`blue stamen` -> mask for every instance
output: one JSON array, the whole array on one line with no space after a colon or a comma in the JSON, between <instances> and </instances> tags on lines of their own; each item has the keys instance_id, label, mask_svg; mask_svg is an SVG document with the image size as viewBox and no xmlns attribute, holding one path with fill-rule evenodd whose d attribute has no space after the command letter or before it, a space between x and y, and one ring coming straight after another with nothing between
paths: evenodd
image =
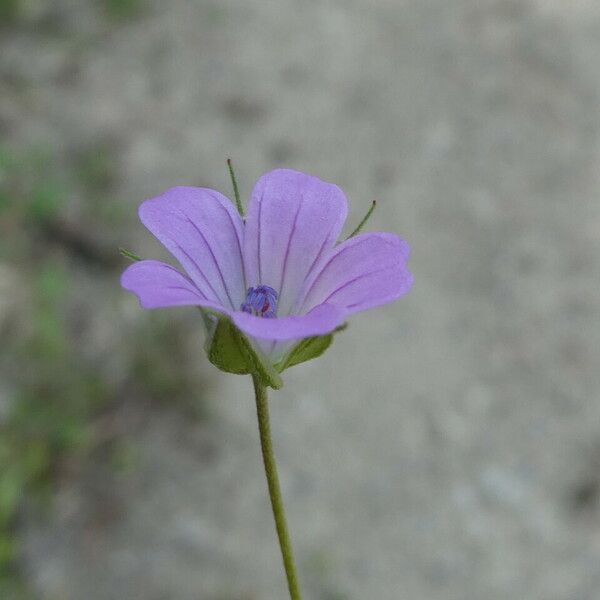
<instances>
[{"instance_id":1,"label":"blue stamen","mask_svg":"<svg viewBox=\"0 0 600 600\"><path fill-rule=\"evenodd\" d=\"M264 285L248 288L246 299L241 306L241 310L259 317L270 318L276 317L278 293L272 288Z\"/></svg>"}]
</instances>

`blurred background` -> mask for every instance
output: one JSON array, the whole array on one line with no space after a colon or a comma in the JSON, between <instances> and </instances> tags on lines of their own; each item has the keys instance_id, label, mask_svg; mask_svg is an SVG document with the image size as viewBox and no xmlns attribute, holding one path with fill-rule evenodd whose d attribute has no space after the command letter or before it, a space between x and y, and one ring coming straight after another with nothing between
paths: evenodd
<instances>
[{"instance_id":1,"label":"blurred background","mask_svg":"<svg viewBox=\"0 0 600 600\"><path fill-rule=\"evenodd\" d=\"M396 231L411 243L415 287L400 303L357 316L323 359L287 370L285 388L273 396L272 419L283 490L307 600L596 600L600 592L600 5L596 0L73 0L0 0L0 598L10 600L276 600L287 596L262 470L250 380L213 370L202 353L202 325L195 310L142 311L117 282L128 262L117 253L120 245L151 259L167 256L136 219L137 204L175 184L203 185L231 193L224 159L232 156L244 198L260 173L279 165L299 169L341 185L351 202L349 232L375 198L379 204L368 228Z\"/></svg>"}]
</instances>

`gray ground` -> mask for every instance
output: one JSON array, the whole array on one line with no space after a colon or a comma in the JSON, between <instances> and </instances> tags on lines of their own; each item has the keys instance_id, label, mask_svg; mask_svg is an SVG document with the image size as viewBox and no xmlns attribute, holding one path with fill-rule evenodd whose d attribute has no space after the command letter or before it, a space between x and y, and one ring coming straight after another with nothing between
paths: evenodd
<instances>
[{"instance_id":1,"label":"gray ground","mask_svg":"<svg viewBox=\"0 0 600 600\"><path fill-rule=\"evenodd\" d=\"M594 0L344 0L233 0L155 2L136 19L104 30L85 3L58 3L73 31L93 42L69 44L38 36L32 28L1 33L0 64L23 71L38 91L29 103L9 93L0 98L0 111L14 141L24 145L43 138L61 151L91 139L117 139L123 179L119 191L132 215L140 200L177 183L203 184L229 191L223 158L232 155L245 193L259 174L277 164L297 168L338 183L350 197L353 225L374 197L380 202L370 228L397 231L411 243L415 287L400 303L356 317L325 358L287 372L285 388L273 397L272 416L285 499L307 598L401 600L593 600L600 597L600 368L600 6ZM44 600L275 600L286 594L261 467L250 381L213 372L198 358L212 385L204 392L211 419L195 423L167 408L131 418L138 467L95 490L102 477L93 471L60 486L51 519L27 519L22 523L23 567ZM128 246L155 257L160 251L132 218ZM117 507L111 514L96 514L89 497L111 496ZM118 309L129 321L148 318L124 295Z\"/></svg>"}]
</instances>

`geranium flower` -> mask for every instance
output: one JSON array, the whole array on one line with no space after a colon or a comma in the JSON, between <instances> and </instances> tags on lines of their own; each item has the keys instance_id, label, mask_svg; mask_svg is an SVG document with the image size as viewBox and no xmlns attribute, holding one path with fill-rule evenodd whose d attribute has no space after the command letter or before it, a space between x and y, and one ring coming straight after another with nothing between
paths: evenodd
<instances>
[{"instance_id":1,"label":"geranium flower","mask_svg":"<svg viewBox=\"0 0 600 600\"><path fill-rule=\"evenodd\" d=\"M155 260L143 260L130 265L120 278L122 286L136 294L143 308L195 305L227 318L274 364L300 339L331 333L353 313L394 301L407 292L413 282L406 265L410 246L392 233L367 233L354 236L336 245L347 215L347 202L344 194L337 186L293 170L279 169L265 174L257 182L251 196L247 217L243 219L228 198L211 188L175 187L156 198L143 202L138 210L141 221L176 258L184 269L184 273L169 265Z\"/></svg>"},{"instance_id":2,"label":"geranium flower","mask_svg":"<svg viewBox=\"0 0 600 600\"><path fill-rule=\"evenodd\" d=\"M412 284L412 276L405 265L410 251L407 243L392 233L368 233L354 236L370 215L371 210L349 238L336 245L347 215L347 201L342 191L336 186L296 171L281 169L263 175L256 184L251 196L247 218L243 220L236 180L229 162L238 210L224 195L209 189L178 186L140 205L139 216L144 224L178 260L185 272L156 260L142 260L127 251L123 253L136 261L121 276L121 285L136 294L144 308L190 305L200 306L207 329L207 351L210 361L224 371L252 375L263 459L273 513L291 600L302 600L278 480L270 429L267 386L277 389L284 385L279 374L286 368L322 354L331 342L332 334L351 314L393 301L407 292Z\"/></svg>"}]
</instances>

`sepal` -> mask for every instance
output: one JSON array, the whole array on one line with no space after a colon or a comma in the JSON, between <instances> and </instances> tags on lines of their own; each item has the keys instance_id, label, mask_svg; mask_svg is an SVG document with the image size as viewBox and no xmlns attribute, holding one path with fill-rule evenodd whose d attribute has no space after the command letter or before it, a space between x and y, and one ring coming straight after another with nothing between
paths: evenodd
<instances>
[{"instance_id":1,"label":"sepal","mask_svg":"<svg viewBox=\"0 0 600 600\"><path fill-rule=\"evenodd\" d=\"M259 376L263 384L274 389L279 389L284 385L280 375L265 355L251 344L247 337L226 317L202 309L207 329L207 338L205 347L209 361L222 371L237 374L255 374Z\"/></svg>"},{"instance_id":2,"label":"sepal","mask_svg":"<svg viewBox=\"0 0 600 600\"><path fill-rule=\"evenodd\" d=\"M286 369L321 356L331 346L335 334L346 329L347 324L345 323L335 329L332 333L320 336L314 336L303 339L290 350L275 366L276 370L280 373Z\"/></svg>"}]
</instances>

